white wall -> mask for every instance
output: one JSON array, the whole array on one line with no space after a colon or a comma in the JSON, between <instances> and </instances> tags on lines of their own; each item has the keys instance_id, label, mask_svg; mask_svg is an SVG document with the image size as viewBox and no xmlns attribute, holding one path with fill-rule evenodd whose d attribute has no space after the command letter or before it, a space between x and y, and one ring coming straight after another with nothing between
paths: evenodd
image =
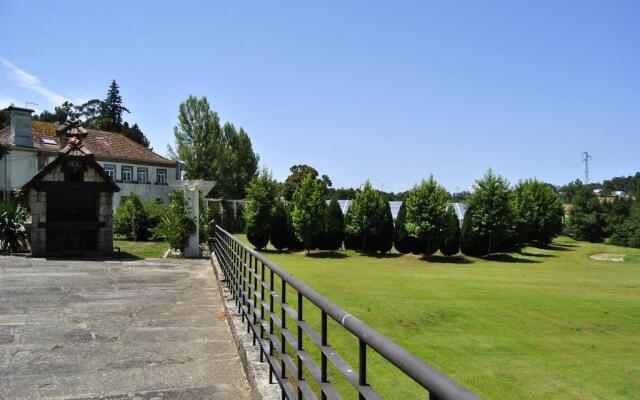
<instances>
[{"instance_id":1,"label":"white wall","mask_svg":"<svg viewBox=\"0 0 640 400\"><path fill-rule=\"evenodd\" d=\"M37 171L37 153L26 151L11 151L10 153L6 154L0 162L0 190L10 192L21 187L33 177Z\"/></svg>"},{"instance_id":2,"label":"white wall","mask_svg":"<svg viewBox=\"0 0 640 400\"><path fill-rule=\"evenodd\" d=\"M163 204L168 204L168 196L171 191L168 185L157 183L157 169L166 169L166 181L176 179L176 168L167 166L156 166L140 164L102 161L97 162L104 167L107 165L112 165L116 167L116 173L115 178L116 184L121 188L120 192L114 194L113 207L119 207L122 197L127 196L133 193L137 194L145 201L155 201L160 198ZM128 166L133 167L133 182L122 182L122 166ZM138 178L138 167L147 168L148 179L149 183L143 183L137 182Z\"/></svg>"}]
</instances>

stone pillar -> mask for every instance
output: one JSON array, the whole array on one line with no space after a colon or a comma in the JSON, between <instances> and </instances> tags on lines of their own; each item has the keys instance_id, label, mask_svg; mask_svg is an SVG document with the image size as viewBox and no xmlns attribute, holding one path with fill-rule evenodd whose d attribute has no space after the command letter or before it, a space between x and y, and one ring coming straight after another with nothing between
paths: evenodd
<instances>
[{"instance_id":1,"label":"stone pillar","mask_svg":"<svg viewBox=\"0 0 640 400\"><path fill-rule=\"evenodd\" d=\"M112 207L113 193L109 192L101 192L99 195L99 221L103 227L99 228L98 237L98 251L101 255L108 256L112 256L113 246L113 233L112 229L113 217L113 209Z\"/></svg>"},{"instance_id":2,"label":"stone pillar","mask_svg":"<svg viewBox=\"0 0 640 400\"><path fill-rule=\"evenodd\" d=\"M46 192L42 192L34 190L29 191L29 203L31 210L32 223L31 226L31 245L32 255L36 257L41 257L46 255L46 229L44 225L46 222Z\"/></svg>"}]
</instances>

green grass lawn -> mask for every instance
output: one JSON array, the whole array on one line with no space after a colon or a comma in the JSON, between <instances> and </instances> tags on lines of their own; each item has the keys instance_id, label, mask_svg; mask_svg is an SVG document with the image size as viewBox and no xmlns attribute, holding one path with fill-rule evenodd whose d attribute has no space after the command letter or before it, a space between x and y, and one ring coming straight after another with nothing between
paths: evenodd
<instances>
[{"instance_id":1,"label":"green grass lawn","mask_svg":"<svg viewBox=\"0 0 640 400\"><path fill-rule=\"evenodd\" d=\"M299 253L266 252L267 257L319 292L425 361L485 398L508 399L640 399L640 250L607 245L578 242L562 236L549 249L525 248L519 253L507 254L491 259L434 257L426 260L413 255L364 256L351 251ZM372 385L390 399L425 398L425 393L377 355L370 358L369 374ZM330 343L357 369L356 341L333 326L329 326ZM588 256L602 252L628 254L624 262L595 261ZM305 318L318 328L318 312L307 312ZM335 384L342 389L349 387L331 371Z\"/></svg>"},{"instance_id":2,"label":"green grass lawn","mask_svg":"<svg viewBox=\"0 0 640 400\"><path fill-rule=\"evenodd\" d=\"M118 246L121 250L121 257L142 258L161 258L169 247L167 243L163 241L135 242L137 241L118 240L114 239L113 244L114 248Z\"/></svg>"}]
</instances>

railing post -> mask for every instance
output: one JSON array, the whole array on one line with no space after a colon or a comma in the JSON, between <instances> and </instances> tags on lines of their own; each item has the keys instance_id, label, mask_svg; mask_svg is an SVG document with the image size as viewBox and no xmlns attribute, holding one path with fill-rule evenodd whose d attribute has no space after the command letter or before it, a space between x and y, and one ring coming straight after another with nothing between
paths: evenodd
<instances>
[{"instance_id":1,"label":"railing post","mask_svg":"<svg viewBox=\"0 0 640 400\"><path fill-rule=\"evenodd\" d=\"M287 354L286 347L286 340L284 332L286 328L286 313L284 307L286 303L286 281L283 279L281 279L281 325L280 329L281 337L281 354ZM284 360L281 356L281 378L286 378L286 372Z\"/></svg>"},{"instance_id":2,"label":"railing post","mask_svg":"<svg viewBox=\"0 0 640 400\"><path fill-rule=\"evenodd\" d=\"M327 313L322 309L321 316L321 346L328 346L327 318ZM328 383L327 368L328 370L327 361L327 357L321 349L321 383ZM326 399L327 397L325 392L321 390L321 398Z\"/></svg>"},{"instance_id":3,"label":"railing post","mask_svg":"<svg viewBox=\"0 0 640 400\"><path fill-rule=\"evenodd\" d=\"M359 385L363 386L367 386L366 371L366 350L367 346L365 341L363 339L359 339ZM359 399L363 400L366 398L359 392Z\"/></svg>"}]
</instances>

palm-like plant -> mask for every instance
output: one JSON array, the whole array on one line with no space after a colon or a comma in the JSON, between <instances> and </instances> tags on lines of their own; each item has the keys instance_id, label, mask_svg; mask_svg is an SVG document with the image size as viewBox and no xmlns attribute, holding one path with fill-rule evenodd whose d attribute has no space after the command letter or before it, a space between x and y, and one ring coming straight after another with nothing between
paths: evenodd
<instances>
[{"instance_id":1,"label":"palm-like plant","mask_svg":"<svg viewBox=\"0 0 640 400\"><path fill-rule=\"evenodd\" d=\"M25 224L29 216L29 210L23 205L14 201L6 201L0 203L0 248L4 253L26 251L29 247L28 235Z\"/></svg>"}]
</instances>

